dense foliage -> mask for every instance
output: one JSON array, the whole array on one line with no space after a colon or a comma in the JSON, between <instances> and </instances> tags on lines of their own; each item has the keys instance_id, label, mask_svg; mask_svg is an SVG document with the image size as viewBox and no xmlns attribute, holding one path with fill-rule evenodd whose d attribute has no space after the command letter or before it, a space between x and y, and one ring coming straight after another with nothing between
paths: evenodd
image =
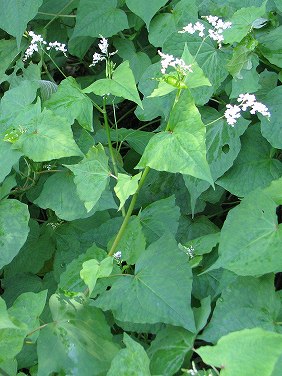
<instances>
[{"instance_id":1,"label":"dense foliage","mask_svg":"<svg viewBox=\"0 0 282 376\"><path fill-rule=\"evenodd\" d=\"M282 25L282 0L170 0L0 0L0 156L0 258L1 280L0 315L0 373L4 375L48 375L107 376L126 375L281 376L282 362L282 254L282 162L282 132L280 111L282 102Z\"/></svg>"}]
</instances>

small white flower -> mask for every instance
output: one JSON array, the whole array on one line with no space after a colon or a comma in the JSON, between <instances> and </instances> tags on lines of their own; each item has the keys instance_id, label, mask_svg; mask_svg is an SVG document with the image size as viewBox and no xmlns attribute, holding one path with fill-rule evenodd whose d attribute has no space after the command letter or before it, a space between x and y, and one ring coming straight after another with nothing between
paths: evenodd
<instances>
[{"instance_id":1,"label":"small white flower","mask_svg":"<svg viewBox=\"0 0 282 376\"><path fill-rule=\"evenodd\" d=\"M239 105L233 105L229 104L225 107L227 108L224 114L225 118L227 119L227 123L232 126L234 126L237 121L237 120L241 115L241 111L247 111L249 107L250 109L250 114L255 114L258 112L262 114L263 116L270 117L271 115L268 109L265 105L261 103L256 101L256 97L252 94L247 93L245 94L240 94L237 100L238 103L239 101Z\"/></svg>"},{"instance_id":2,"label":"small white flower","mask_svg":"<svg viewBox=\"0 0 282 376\"><path fill-rule=\"evenodd\" d=\"M193 72L191 66L192 65L186 65L183 59L176 58L172 55L167 54L163 53L160 51L158 51L158 53L161 57L161 67L162 65L161 72L163 74L165 74L168 67L170 66L176 69L177 70L178 69L185 75L189 72Z\"/></svg>"},{"instance_id":3,"label":"small white flower","mask_svg":"<svg viewBox=\"0 0 282 376\"><path fill-rule=\"evenodd\" d=\"M115 50L114 52L109 53L108 50L109 45L108 40L101 35L100 36L101 38L98 44L99 50L100 48L101 53L94 52L96 53L93 54L92 63L88 66L90 67L94 66L99 62L105 60L111 56L115 55L118 51L119 50Z\"/></svg>"},{"instance_id":4,"label":"small white flower","mask_svg":"<svg viewBox=\"0 0 282 376\"><path fill-rule=\"evenodd\" d=\"M216 16L210 16L212 15L208 16L203 16L202 18L206 19L213 27L213 29L209 29L207 34L211 39L216 41L218 43L218 47L220 48L222 47L222 43L224 40L224 38L222 34L224 30L230 28L232 24L230 23L232 22L225 22L221 19ZM198 31L198 35L202 38L206 37L205 31L204 33L205 27L201 22L197 21L194 26L191 22L178 33L186 33L193 34Z\"/></svg>"},{"instance_id":5,"label":"small white flower","mask_svg":"<svg viewBox=\"0 0 282 376\"><path fill-rule=\"evenodd\" d=\"M58 42L56 41L54 42L49 42L48 46L46 48L47 50L51 50L53 47L56 51L60 51L63 52L64 55L67 56L66 53L67 52L66 45Z\"/></svg>"},{"instance_id":6,"label":"small white flower","mask_svg":"<svg viewBox=\"0 0 282 376\"><path fill-rule=\"evenodd\" d=\"M108 45L108 40L101 35L100 34L101 39L99 44L98 45L99 48L103 54L107 55L108 51L109 43Z\"/></svg>"},{"instance_id":7,"label":"small white flower","mask_svg":"<svg viewBox=\"0 0 282 376\"><path fill-rule=\"evenodd\" d=\"M194 376L198 374L198 370L197 370L194 362L192 362L192 369L191 369L186 372L192 376Z\"/></svg>"},{"instance_id":8,"label":"small white flower","mask_svg":"<svg viewBox=\"0 0 282 376\"><path fill-rule=\"evenodd\" d=\"M122 255L121 251L116 251L118 252L114 253L113 257L117 260L120 260L122 256Z\"/></svg>"}]
</instances>

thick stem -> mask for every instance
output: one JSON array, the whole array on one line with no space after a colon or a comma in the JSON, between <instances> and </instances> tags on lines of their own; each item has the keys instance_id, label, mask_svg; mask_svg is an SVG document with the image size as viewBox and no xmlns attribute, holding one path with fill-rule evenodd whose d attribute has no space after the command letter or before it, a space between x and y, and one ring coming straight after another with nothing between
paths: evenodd
<instances>
[{"instance_id":1,"label":"thick stem","mask_svg":"<svg viewBox=\"0 0 282 376\"><path fill-rule=\"evenodd\" d=\"M138 188L136 192L133 196L130 203L129 207L123 222L116 237L108 254L110 257L114 254L117 247L123 235L132 213L134 209L137 198L140 191L145 181L147 175L151 168L147 166L144 170L142 174L141 178L139 182Z\"/></svg>"}]
</instances>

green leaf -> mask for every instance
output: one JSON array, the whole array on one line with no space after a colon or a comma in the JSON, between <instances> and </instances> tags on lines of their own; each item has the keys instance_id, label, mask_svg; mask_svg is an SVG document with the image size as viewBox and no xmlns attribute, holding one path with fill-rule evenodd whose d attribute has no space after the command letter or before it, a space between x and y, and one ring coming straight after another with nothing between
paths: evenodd
<instances>
[{"instance_id":1,"label":"green leaf","mask_svg":"<svg viewBox=\"0 0 282 376\"><path fill-rule=\"evenodd\" d=\"M100 143L99 145L91 147L89 151L82 161L77 164L73 165L64 165L74 173L74 181L77 187L78 195L83 202L88 212L93 209L96 204L100 198L103 192L106 188L108 184L109 180L109 175L108 158L103 147Z\"/></svg>"},{"instance_id":2,"label":"green leaf","mask_svg":"<svg viewBox=\"0 0 282 376\"><path fill-rule=\"evenodd\" d=\"M260 88L259 79L260 77L256 69L259 63L259 60L257 56L252 56L250 60L249 59L250 67L247 68L249 69L242 69L240 73L240 77L234 77L232 80L232 91L230 95L230 98L236 98L242 93L253 93L259 90Z\"/></svg>"},{"instance_id":3,"label":"green leaf","mask_svg":"<svg viewBox=\"0 0 282 376\"><path fill-rule=\"evenodd\" d=\"M148 166L159 171L164 171L191 175L207 181L213 185L213 182L206 158L205 133L205 127L202 122L200 114L189 91L185 89L172 111L169 120L170 130L161 132L152 137L148 144L142 157L136 168L144 168Z\"/></svg>"},{"instance_id":4,"label":"green leaf","mask_svg":"<svg viewBox=\"0 0 282 376\"><path fill-rule=\"evenodd\" d=\"M82 153L75 142L73 136L71 128L67 120L59 116L54 115L50 110L43 109L43 112L31 120L25 128L25 130L14 144L14 148L19 150L28 157L37 162L44 161L49 161L53 159L72 156L82 156Z\"/></svg>"},{"instance_id":5,"label":"green leaf","mask_svg":"<svg viewBox=\"0 0 282 376\"><path fill-rule=\"evenodd\" d=\"M66 269L60 276L60 280L58 288L66 294L71 293L77 293L86 291L86 286L84 282L80 276L80 272L82 269L84 263L95 258L95 261L100 262L105 259L106 255L107 255L105 251L99 248L95 244L89 248L86 252L80 255L72 261L68 263Z\"/></svg>"},{"instance_id":6,"label":"green leaf","mask_svg":"<svg viewBox=\"0 0 282 376\"><path fill-rule=\"evenodd\" d=\"M156 0L149 2L144 2L137 0L126 0L126 4L129 9L134 13L138 15L141 19L143 19L146 24L147 28L148 28L150 21L160 8L166 4L168 0Z\"/></svg>"},{"instance_id":7,"label":"green leaf","mask_svg":"<svg viewBox=\"0 0 282 376\"><path fill-rule=\"evenodd\" d=\"M280 36L281 36L282 26L280 26L276 28L271 30L266 33L264 33L258 34L257 38L259 42L259 49L260 51L269 62L281 68L282 68L281 58L281 54L282 44Z\"/></svg>"},{"instance_id":8,"label":"green leaf","mask_svg":"<svg viewBox=\"0 0 282 376\"><path fill-rule=\"evenodd\" d=\"M140 173L133 176L128 175L120 173L118 174L118 178L116 186L114 188L116 194L120 201L120 205L118 210L120 210L124 205L127 199L137 191L138 187L138 183L142 174L142 172L140 172Z\"/></svg>"},{"instance_id":9,"label":"green leaf","mask_svg":"<svg viewBox=\"0 0 282 376\"><path fill-rule=\"evenodd\" d=\"M195 335L180 327L167 326L167 327L158 332L155 339L152 341L148 350L148 354L150 359L150 368L153 375L173 376L178 372L186 357L192 349L195 337Z\"/></svg>"},{"instance_id":10,"label":"green leaf","mask_svg":"<svg viewBox=\"0 0 282 376\"><path fill-rule=\"evenodd\" d=\"M146 240L143 231L141 223L139 217L132 216L117 246L116 251L120 251L122 260L125 261L130 265L134 265L140 256L145 250L146 244ZM110 245L111 246L116 236L116 234L112 240L109 244L108 249Z\"/></svg>"},{"instance_id":11,"label":"green leaf","mask_svg":"<svg viewBox=\"0 0 282 376\"><path fill-rule=\"evenodd\" d=\"M31 332L40 326L39 316L40 316L45 306L47 295L47 290L38 293L28 292L21 294L14 302L12 307L8 309L9 315L16 319L20 322L25 324L27 328L27 333ZM31 338L36 339L39 333L38 332Z\"/></svg>"},{"instance_id":12,"label":"green leaf","mask_svg":"<svg viewBox=\"0 0 282 376\"><path fill-rule=\"evenodd\" d=\"M139 343L135 341L124 332L123 341L127 348L120 350L112 361L111 366L108 372L107 371L107 376L115 376L121 374L124 376L130 376L134 375L143 376L149 376L151 375L149 367L149 359L147 354L143 347Z\"/></svg>"},{"instance_id":13,"label":"green leaf","mask_svg":"<svg viewBox=\"0 0 282 376\"><path fill-rule=\"evenodd\" d=\"M264 16L266 10L265 7L267 1L264 1L261 7L251 6L253 7L242 8L236 11L231 18L230 21L232 24L231 28L224 31L224 42L231 44L235 42L239 42L251 31L254 21L260 17Z\"/></svg>"},{"instance_id":14,"label":"green leaf","mask_svg":"<svg viewBox=\"0 0 282 376\"><path fill-rule=\"evenodd\" d=\"M78 196L77 189L72 173L66 170L62 170L54 174L47 179L40 194L33 202L42 208L49 208L55 211L56 214L59 218L71 221L76 219L89 217L97 211L105 210L111 208L116 208L116 205L109 190L105 190L102 194L96 205L88 213L84 204Z\"/></svg>"},{"instance_id":15,"label":"green leaf","mask_svg":"<svg viewBox=\"0 0 282 376\"><path fill-rule=\"evenodd\" d=\"M102 34L105 37L109 37L129 27L126 15L124 11L117 8L117 0L105 0L102 2L99 0L81 0L79 3L74 31L71 40L77 37L82 36L97 37Z\"/></svg>"},{"instance_id":16,"label":"green leaf","mask_svg":"<svg viewBox=\"0 0 282 376\"><path fill-rule=\"evenodd\" d=\"M125 275L117 277L110 290L105 292L99 296L95 302L96 305L104 310L111 309L116 319L121 321L145 324L162 322L173 325L180 326L192 331L195 329L193 313L190 305L192 282L192 273L187 261L187 256L179 250L175 241L171 236L164 236L148 247L135 264L135 275ZM121 290L124 298L120 299ZM177 289L173 288L177 285Z\"/></svg>"},{"instance_id":17,"label":"green leaf","mask_svg":"<svg viewBox=\"0 0 282 376\"><path fill-rule=\"evenodd\" d=\"M241 150L233 165L217 182L217 183L236 196L241 197L258 188L263 188L270 184L272 180L274 180L280 177L282 173L282 163L276 159L271 158L272 147L262 136L258 124L257 125L252 126L246 131L241 140L242 144Z\"/></svg>"},{"instance_id":18,"label":"green leaf","mask_svg":"<svg viewBox=\"0 0 282 376\"><path fill-rule=\"evenodd\" d=\"M210 168L212 176L215 181L227 171L233 164L241 148L240 136L246 131L249 122L242 118L238 119L237 127L230 127L225 120L219 118L221 117L220 113L211 107L207 108L202 109L201 114L203 122L206 124L207 130L206 136L207 158ZM192 212L193 214L197 200L203 192L207 190L209 186L208 183L187 175L188 176L183 176L185 183L191 196L191 202Z\"/></svg>"},{"instance_id":19,"label":"green leaf","mask_svg":"<svg viewBox=\"0 0 282 376\"><path fill-rule=\"evenodd\" d=\"M7 310L6 305L4 300L0 296L0 358L0 364L6 360L12 359L14 357L20 352L23 345L24 339L27 333L26 326L10 316Z\"/></svg>"},{"instance_id":20,"label":"green leaf","mask_svg":"<svg viewBox=\"0 0 282 376\"><path fill-rule=\"evenodd\" d=\"M28 223L29 217L28 206L16 200L7 199L0 202L0 243L1 247L0 252L0 269L11 262L13 258L17 255L21 248L24 244L27 238L29 231Z\"/></svg>"},{"instance_id":21,"label":"green leaf","mask_svg":"<svg viewBox=\"0 0 282 376\"><path fill-rule=\"evenodd\" d=\"M257 375L264 376L271 376L276 363L282 352L282 335L280 334L268 332L260 328L255 328L253 329L247 329L229 334L221 338L216 346L204 346L196 350L206 364L210 364L214 366L222 369L221 374L228 376L234 376L238 375L243 376Z\"/></svg>"},{"instance_id":22,"label":"green leaf","mask_svg":"<svg viewBox=\"0 0 282 376\"><path fill-rule=\"evenodd\" d=\"M191 65L192 71L192 73L188 73L185 80L185 84L191 89L196 88L202 86L211 86L211 84L209 80L205 75L203 71L199 66L195 59L191 54L188 48L187 43L185 43L184 49L183 51L182 58L187 65Z\"/></svg>"},{"instance_id":23,"label":"green leaf","mask_svg":"<svg viewBox=\"0 0 282 376\"><path fill-rule=\"evenodd\" d=\"M7 77L5 73L8 68L18 53L17 44L16 46L16 41L12 39L11 40L1 39L0 42L0 59L1 63L0 68L0 83L2 83ZM1 22L3 18L1 18L0 24L1 26ZM1 1L0 3L0 9L1 7Z\"/></svg>"},{"instance_id":24,"label":"green leaf","mask_svg":"<svg viewBox=\"0 0 282 376\"><path fill-rule=\"evenodd\" d=\"M109 94L109 93L115 96L122 97L126 99L130 100L136 103L142 108L142 103L139 96L136 86L134 77L132 71L129 66L129 62L124 60L114 71L113 75L111 79L107 78L98 80L83 90L84 93L90 93L92 92L98 95L103 96Z\"/></svg>"},{"instance_id":25,"label":"green leaf","mask_svg":"<svg viewBox=\"0 0 282 376\"><path fill-rule=\"evenodd\" d=\"M10 172L12 168L19 160L22 155L22 153L16 150L12 149L12 145L10 143L0 140L0 150L1 162L0 177L0 181L1 183Z\"/></svg>"},{"instance_id":26,"label":"green leaf","mask_svg":"<svg viewBox=\"0 0 282 376\"><path fill-rule=\"evenodd\" d=\"M157 15L156 15L150 23L149 30L149 40L152 45L156 47L158 47L162 46L167 37L177 30L176 23L176 19L174 14L172 13L162 13Z\"/></svg>"},{"instance_id":27,"label":"green leaf","mask_svg":"<svg viewBox=\"0 0 282 376\"><path fill-rule=\"evenodd\" d=\"M282 148L282 138L281 119L280 112L281 108L282 92L282 86L278 86L270 91L268 93L264 99L263 98L263 103L267 106L271 115L269 119L260 115L259 116L261 123L262 134L269 142L273 147L280 149Z\"/></svg>"},{"instance_id":28,"label":"green leaf","mask_svg":"<svg viewBox=\"0 0 282 376\"><path fill-rule=\"evenodd\" d=\"M247 277L240 277L223 290L220 298L218 299L211 319L200 338L208 342L215 343L223 336L231 332L242 330L242 329L260 327L268 331L278 332L277 324L281 303L278 295L274 289L273 275L269 275L261 278Z\"/></svg>"},{"instance_id":29,"label":"green leaf","mask_svg":"<svg viewBox=\"0 0 282 376\"><path fill-rule=\"evenodd\" d=\"M231 271L239 275L252 276L263 275L272 272L278 272L282 266L280 255L280 249L282 226L277 224L276 203L261 190L255 190L244 198L238 206L229 211L227 218L224 223L221 233L218 253L220 258L211 266L209 270L216 269L222 267Z\"/></svg>"},{"instance_id":30,"label":"green leaf","mask_svg":"<svg viewBox=\"0 0 282 376\"><path fill-rule=\"evenodd\" d=\"M175 196L170 196L170 197L153 202L146 207L139 215L140 221L142 225L143 231L147 241L149 244L157 240L161 237L166 233L171 233L172 235L176 235L180 216L180 212L179 208L176 204L175 200Z\"/></svg>"},{"instance_id":31,"label":"green leaf","mask_svg":"<svg viewBox=\"0 0 282 376\"><path fill-rule=\"evenodd\" d=\"M72 300L67 299L59 295L53 295L50 299L50 307L54 322L49 324L40 331L37 348L38 356L38 376L46 376L53 372L69 374L87 375L91 369L91 375L96 376L105 375L110 366L112 360L120 348L114 343L110 330L101 311L94 307L84 305L82 299L77 298Z\"/></svg>"},{"instance_id":32,"label":"green leaf","mask_svg":"<svg viewBox=\"0 0 282 376\"><path fill-rule=\"evenodd\" d=\"M94 259L88 260L84 262L82 266L82 270L80 271L80 275L83 280L88 287L90 296L96 284L98 278L108 277L111 273L113 268L113 257L106 257L106 258L99 262L98 260Z\"/></svg>"},{"instance_id":33,"label":"green leaf","mask_svg":"<svg viewBox=\"0 0 282 376\"><path fill-rule=\"evenodd\" d=\"M93 106L91 100L84 94L74 78L72 77L68 77L60 83L57 90L44 104L47 109L52 110L54 114L58 115L67 119L70 125L74 123L74 119L77 119L80 125L84 128L90 131L93 130Z\"/></svg>"},{"instance_id":34,"label":"green leaf","mask_svg":"<svg viewBox=\"0 0 282 376\"><path fill-rule=\"evenodd\" d=\"M29 0L28 2L20 0L0 0L0 14L2 15L0 21L0 27L8 33L16 38L18 47L20 46L21 39L23 34L26 29L27 23L35 17L39 8L42 4L43 0Z\"/></svg>"}]
</instances>

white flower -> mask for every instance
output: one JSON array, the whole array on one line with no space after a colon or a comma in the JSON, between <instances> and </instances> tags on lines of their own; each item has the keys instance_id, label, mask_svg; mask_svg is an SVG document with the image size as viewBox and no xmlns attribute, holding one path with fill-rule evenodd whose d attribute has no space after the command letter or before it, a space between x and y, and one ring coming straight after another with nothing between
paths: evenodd
<instances>
[{"instance_id":1,"label":"white flower","mask_svg":"<svg viewBox=\"0 0 282 376\"><path fill-rule=\"evenodd\" d=\"M56 51L60 51L63 52L64 55L67 56L66 53L67 52L66 45L58 42L56 41L54 42L49 42L48 46L46 48L47 50L51 50L53 47Z\"/></svg>"},{"instance_id":2,"label":"white flower","mask_svg":"<svg viewBox=\"0 0 282 376\"><path fill-rule=\"evenodd\" d=\"M98 45L99 48L103 54L107 55L108 51L108 45L109 47L108 40L101 35L100 34L101 39L99 44Z\"/></svg>"},{"instance_id":3,"label":"white flower","mask_svg":"<svg viewBox=\"0 0 282 376\"><path fill-rule=\"evenodd\" d=\"M198 371L196 367L194 362L192 362L192 369L191 369L186 372L192 376L194 376L198 374Z\"/></svg>"},{"instance_id":4,"label":"white flower","mask_svg":"<svg viewBox=\"0 0 282 376\"><path fill-rule=\"evenodd\" d=\"M158 53L161 57L161 66L162 66L161 70L162 74L165 74L168 67L170 66L176 69L177 70L178 68L181 72L182 73L186 75L189 72L193 72L191 68L191 65L186 65L183 59L176 58L172 55L167 54L163 53L160 51L158 51Z\"/></svg>"},{"instance_id":5,"label":"white flower","mask_svg":"<svg viewBox=\"0 0 282 376\"><path fill-rule=\"evenodd\" d=\"M224 114L225 118L227 119L227 123L231 125L232 126L234 126L237 121L237 120L241 115L241 111L247 111L249 107L250 108L250 112L251 114L255 114L258 112L262 114L263 116L270 117L271 115L268 109L265 105L261 103L256 101L256 97L252 94L247 93L245 94L240 94L237 100L239 103L239 105L233 105L229 104L225 107L227 108Z\"/></svg>"},{"instance_id":6,"label":"white flower","mask_svg":"<svg viewBox=\"0 0 282 376\"><path fill-rule=\"evenodd\" d=\"M25 61L32 56L34 52L38 52L40 47L42 50L43 48L47 43L40 34L36 35L33 31L29 31L28 34L32 39L30 44L26 51L25 52L23 59L23 61ZM56 41L54 42L49 42L48 47L47 45L46 50L49 50L53 48L57 51L61 51L66 57L67 48L66 50L66 45Z\"/></svg>"},{"instance_id":7,"label":"white flower","mask_svg":"<svg viewBox=\"0 0 282 376\"><path fill-rule=\"evenodd\" d=\"M230 23L232 22L225 22L221 19L216 16L210 16L203 16L202 18L206 19L213 27L213 29L209 29L207 34L211 39L216 41L220 49L222 47L222 43L224 40L224 38L222 34L224 30L230 28L232 24ZM204 33L205 27L201 22L197 21L194 26L191 22L178 33L185 33L194 34L196 31L200 37L205 38L206 36L205 31Z\"/></svg>"},{"instance_id":8,"label":"white flower","mask_svg":"<svg viewBox=\"0 0 282 376\"><path fill-rule=\"evenodd\" d=\"M95 66L98 62L105 60L111 56L115 55L118 51L117 49L116 51L109 53L108 50L109 44L107 39L100 35L101 38L98 44L99 50L100 48L101 53L99 53L95 52L92 59L92 64L89 65L89 67Z\"/></svg>"},{"instance_id":9,"label":"white flower","mask_svg":"<svg viewBox=\"0 0 282 376\"><path fill-rule=\"evenodd\" d=\"M122 256L122 255L121 251L116 251L118 252L114 253L113 257L118 260L120 260Z\"/></svg>"}]
</instances>

